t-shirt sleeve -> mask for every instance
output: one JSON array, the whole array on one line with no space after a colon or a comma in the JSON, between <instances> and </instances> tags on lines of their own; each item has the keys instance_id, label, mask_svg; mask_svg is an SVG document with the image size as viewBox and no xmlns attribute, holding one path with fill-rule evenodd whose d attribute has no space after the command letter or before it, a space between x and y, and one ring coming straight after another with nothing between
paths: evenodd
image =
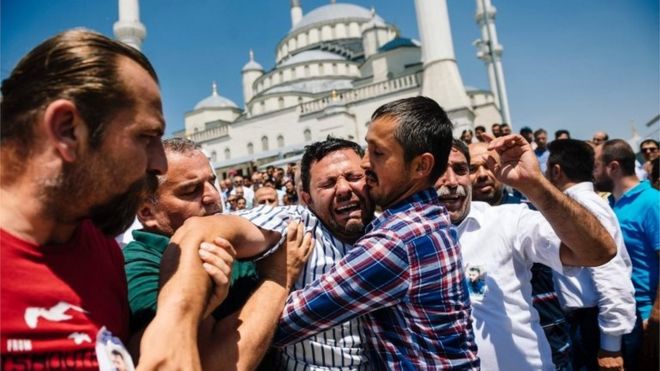
<instances>
[{"instance_id":1,"label":"t-shirt sleeve","mask_svg":"<svg viewBox=\"0 0 660 371\"><path fill-rule=\"evenodd\" d=\"M152 250L147 249L137 242L133 241L126 246L123 250L125 262L125 267L128 289L128 296L131 315L131 332L138 330L146 326L155 316L159 284L161 255Z\"/></svg>"}]
</instances>

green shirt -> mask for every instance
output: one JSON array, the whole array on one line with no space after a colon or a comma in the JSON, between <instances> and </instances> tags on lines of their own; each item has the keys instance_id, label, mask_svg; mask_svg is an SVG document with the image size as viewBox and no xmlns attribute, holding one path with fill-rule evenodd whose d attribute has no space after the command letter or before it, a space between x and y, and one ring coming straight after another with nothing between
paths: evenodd
<instances>
[{"instance_id":1,"label":"green shirt","mask_svg":"<svg viewBox=\"0 0 660 371\"><path fill-rule=\"evenodd\" d=\"M128 296L131 313L131 331L137 331L146 326L155 316L159 286L160 272L160 265L163 254L169 243L169 237L141 230L134 230L133 235L134 240L123 248L128 287ZM213 314L215 318L219 319L233 312L242 306L256 286L258 281L255 264L251 262L241 262L235 261L232 267L231 285L228 296L222 304Z\"/></svg>"}]
</instances>

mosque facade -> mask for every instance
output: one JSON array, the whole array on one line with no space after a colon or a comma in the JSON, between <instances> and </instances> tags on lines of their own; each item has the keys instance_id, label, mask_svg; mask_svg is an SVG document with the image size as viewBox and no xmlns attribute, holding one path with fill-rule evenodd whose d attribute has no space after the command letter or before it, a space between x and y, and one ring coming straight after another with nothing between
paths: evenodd
<instances>
[{"instance_id":1,"label":"mosque facade","mask_svg":"<svg viewBox=\"0 0 660 371\"><path fill-rule=\"evenodd\" d=\"M241 72L245 108L219 94L214 82L211 94L184 115L185 128L174 135L184 136L201 144L219 174L226 176L233 172L248 174L254 169L271 165L280 166L297 160L307 144L332 136L353 140L362 144L373 112L380 105L401 98L423 95L433 98L446 110L454 125L455 136L478 125L489 127L493 123L507 121L508 111L500 60L501 47L497 42L494 24L495 9L488 0L476 0L477 7L476 18L482 32L482 43L478 55L486 63L492 90L465 89L454 54L446 0L415 0L420 41L401 36L398 29L371 10L354 4L333 2L304 13L299 0L291 0L291 28L276 47L275 66L267 72L251 53Z\"/></svg>"}]
</instances>

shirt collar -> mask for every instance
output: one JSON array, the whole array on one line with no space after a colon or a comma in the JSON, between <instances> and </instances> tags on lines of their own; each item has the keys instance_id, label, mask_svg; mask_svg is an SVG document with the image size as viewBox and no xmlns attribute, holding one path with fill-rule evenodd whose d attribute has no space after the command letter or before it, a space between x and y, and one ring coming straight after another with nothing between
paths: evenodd
<instances>
[{"instance_id":1,"label":"shirt collar","mask_svg":"<svg viewBox=\"0 0 660 371\"><path fill-rule=\"evenodd\" d=\"M637 185L625 192L623 194L617 201L612 194L609 197L610 205L614 205L624 199L636 196L646 190L652 186L648 180L644 180Z\"/></svg>"},{"instance_id":2,"label":"shirt collar","mask_svg":"<svg viewBox=\"0 0 660 371\"><path fill-rule=\"evenodd\" d=\"M405 212L408 210L413 208L420 204L425 204L432 203L440 205L436 190L433 188L427 188L414 194L388 208L378 217L373 220L366 228L366 233L379 227L392 215Z\"/></svg>"},{"instance_id":3,"label":"shirt collar","mask_svg":"<svg viewBox=\"0 0 660 371\"><path fill-rule=\"evenodd\" d=\"M576 194L580 192L588 191L595 192L594 190L593 183L589 182L580 182L569 187L562 193L564 193L569 196L575 195Z\"/></svg>"},{"instance_id":4,"label":"shirt collar","mask_svg":"<svg viewBox=\"0 0 660 371\"><path fill-rule=\"evenodd\" d=\"M169 244L170 238L166 236L146 231L142 229L132 231L133 239L160 252L163 253Z\"/></svg>"}]
</instances>

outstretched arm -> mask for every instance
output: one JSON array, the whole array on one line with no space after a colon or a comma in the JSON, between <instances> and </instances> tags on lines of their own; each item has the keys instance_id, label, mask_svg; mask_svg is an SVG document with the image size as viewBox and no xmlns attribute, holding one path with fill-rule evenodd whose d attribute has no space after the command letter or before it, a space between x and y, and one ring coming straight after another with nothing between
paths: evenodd
<instances>
[{"instance_id":1,"label":"outstretched arm","mask_svg":"<svg viewBox=\"0 0 660 371\"><path fill-rule=\"evenodd\" d=\"M261 230L242 217L226 215L189 218L174 234L161 262L161 288L158 298L158 309L155 317L143 335L141 343L141 365L154 366L174 363L174 367L195 370L201 369L197 345L198 327L204 313L220 304L216 295L215 300L209 301L209 294L212 286L210 278L204 269L197 250L203 242L211 242L217 237L223 237L232 245L237 247L237 257L249 257L257 254L278 241L280 234Z\"/></svg>"},{"instance_id":2,"label":"outstretched arm","mask_svg":"<svg viewBox=\"0 0 660 371\"><path fill-rule=\"evenodd\" d=\"M259 263L259 271L263 281L241 310L218 322L211 318L205 320L200 327L200 351L204 370L251 370L255 369L268 349L285 301L301 270L304 266L312 250L313 243L310 232L303 236L303 225L298 222L293 222L288 225L286 245ZM214 256L202 257L206 264L217 265ZM222 274L218 278L222 282Z\"/></svg>"},{"instance_id":3,"label":"outstretched arm","mask_svg":"<svg viewBox=\"0 0 660 371\"><path fill-rule=\"evenodd\" d=\"M616 246L612 238L596 218L583 207L555 187L545 178L540 169L536 157L527 141L521 135L510 135L494 139L489 145L490 154L487 162L490 169L500 181L517 189L524 193L533 204L544 216L562 242L560 250L560 257L563 265L588 266L596 266L604 264L616 254Z\"/></svg>"}]
</instances>

